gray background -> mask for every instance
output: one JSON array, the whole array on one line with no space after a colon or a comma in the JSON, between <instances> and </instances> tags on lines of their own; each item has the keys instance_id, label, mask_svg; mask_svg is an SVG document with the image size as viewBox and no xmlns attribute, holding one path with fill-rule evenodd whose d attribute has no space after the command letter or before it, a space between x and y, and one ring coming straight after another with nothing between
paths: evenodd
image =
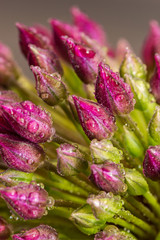
<instances>
[{"instance_id":1,"label":"gray background","mask_svg":"<svg viewBox=\"0 0 160 240\"><path fill-rule=\"evenodd\" d=\"M33 78L32 74L29 72L29 68L26 61L20 52L18 44L18 35L15 26L15 22L21 22L27 25L31 25L38 22L47 26L48 25L47 20L50 18L57 18L66 21L70 21L71 19L69 12L70 7L73 5L79 6L84 11L92 18L101 24L102 24L108 35L109 42L114 46L120 37L125 37L131 44L136 53L140 55L140 50L144 39L147 33L149 20L154 19L160 22L160 1L156 0L91 0L93 1L85 0L80 0L76 1L72 0L24 0L0 0L0 40L10 46L17 61L26 74Z\"/></svg>"}]
</instances>

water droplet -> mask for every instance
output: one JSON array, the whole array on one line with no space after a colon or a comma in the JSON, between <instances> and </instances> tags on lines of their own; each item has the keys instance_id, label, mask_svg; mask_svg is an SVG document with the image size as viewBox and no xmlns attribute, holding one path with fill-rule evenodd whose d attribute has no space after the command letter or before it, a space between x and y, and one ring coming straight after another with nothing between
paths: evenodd
<instances>
[{"instance_id":1,"label":"water droplet","mask_svg":"<svg viewBox=\"0 0 160 240\"><path fill-rule=\"evenodd\" d=\"M30 111L33 111L35 107L35 106L32 102L28 101L24 101L26 102L21 103L24 108Z\"/></svg>"},{"instance_id":2,"label":"water droplet","mask_svg":"<svg viewBox=\"0 0 160 240\"><path fill-rule=\"evenodd\" d=\"M19 124L23 126L24 124L25 126L25 122L24 118L19 116L20 117L16 117L18 118L16 119Z\"/></svg>"},{"instance_id":3,"label":"water droplet","mask_svg":"<svg viewBox=\"0 0 160 240\"><path fill-rule=\"evenodd\" d=\"M39 128L39 124L35 121L30 121L28 124L27 129L32 133L36 133Z\"/></svg>"}]
</instances>

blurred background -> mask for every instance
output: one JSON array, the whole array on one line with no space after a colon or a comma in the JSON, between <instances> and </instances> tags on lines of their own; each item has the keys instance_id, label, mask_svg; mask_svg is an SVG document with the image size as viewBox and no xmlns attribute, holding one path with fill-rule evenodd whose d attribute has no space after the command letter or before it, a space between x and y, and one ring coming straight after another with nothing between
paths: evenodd
<instances>
[{"instance_id":1,"label":"blurred background","mask_svg":"<svg viewBox=\"0 0 160 240\"><path fill-rule=\"evenodd\" d=\"M0 0L0 40L11 48L18 63L26 74L33 78L32 74L31 74L27 63L23 56L21 55L18 43L18 37L17 30L15 26L15 22L20 22L30 26L34 23L40 23L49 27L47 22L49 18L57 18L64 21L71 22L70 12L69 11L71 6L78 6L81 10L85 12L92 18L103 26L107 34L109 41L114 48L118 39L122 37L126 38L130 43L137 55L140 55L141 47L148 30L149 25L148 24L151 19L154 19L160 22L160 1L156 0L85 0L31 0Z\"/></svg>"}]
</instances>

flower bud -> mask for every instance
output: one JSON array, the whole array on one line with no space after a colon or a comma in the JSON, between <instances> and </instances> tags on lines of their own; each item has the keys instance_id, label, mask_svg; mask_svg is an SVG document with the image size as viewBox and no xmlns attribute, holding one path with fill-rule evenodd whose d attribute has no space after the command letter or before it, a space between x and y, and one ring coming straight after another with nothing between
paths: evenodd
<instances>
[{"instance_id":1,"label":"flower bud","mask_svg":"<svg viewBox=\"0 0 160 240\"><path fill-rule=\"evenodd\" d=\"M125 181L127 185L127 190L130 195L137 196L145 194L148 190L148 185L146 181L142 175L143 174L139 173L136 169L127 169L126 167L125 171L126 173L125 177Z\"/></svg>"},{"instance_id":2,"label":"flower bud","mask_svg":"<svg viewBox=\"0 0 160 240\"><path fill-rule=\"evenodd\" d=\"M133 98L133 94L129 85L121 78L120 77L118 73L115 73L109 68L110 67L102 62L99 65L99 70L97 78L96 86L95 91L95 95L98 102L99 103L106 107L110 109L111 112L121 115L130 113L134 108L135 101Z\"/></svg>"},{"instance_id":3,"label":"flower bud","mask_svg":"<svg viewBox=\"0 0 160 240\"><path fill-rule=\"evenodd\" d=\"M44 101L49 105L53 106L59 104L57 103L64 101L62 100L66 99L68 94L67 91L65 84L61 81L61 76L56 72L55 72L51 74L37 66L31 66L31 69L35 77L36 81L36 89L40 98Z\"/></svg>"},{"instance_id":4,"label":"flower bud","mask_svg":"<svg viewBox=\"0 0 160 240\"><path fill-rule=\"evenodd\" d=\"M26 172L34 172L38 167L44 159L44 152L42 148L38 145L34 143L32 143L28 141L23 140L21 137L12 135L4 134L0 134L0 151L2 160L3 160L8 167L18 170Z\"/></svg>"},{"instance_id":5,"label":"flower bud","mask_svg":"<svg viewBox=\"0 0 160 240\"><path fill-rule=\"evenodd\" d=\"M3 114L5 118L16 133L32 142L37 143L44 142L51 139L55 132L54 128L52 126L52 120L50 116L43 110L39 107L29 101L23 101L25 102L17 103L12 103L10 104L2 105Z\"/></svg>"},{"instance_id":6,"label":"flower bud","mask_svg":"<svg viewBox=\"0 0 160 240\"><path fill-rule=\"evenodd\" d=\"M125 82L129 84L134 95L134 97L136 101L135 108L143 111L147 109L150 103L154 103L155 101L154 97L149 92L148 86L147 82L146 82L142 80L133 78L131 75L127 75L126 73L124 80L125 78Z\"/></svg>"},{"instance_id":7,"label":"flower bud","mask_svg":"<svg viewBox=\"0 0 160 240\"><path fill-rule=\"evenodd\" d=\"M91 155L93 160L95 164L103 163L107 160L109 160L115 163L120 163L120 159L121 161L123 157L123 155L122 151L113 146L112 142L106 139L102 139L101 141L97 141L95 138L94 140L92 140L90 145Z\"/></svg>"},{"instance_id":8,"label":"flower bud","mask_svg":"<svg viewBox=\"0 0 160 240\"><path fill-rule=\"evenodd\" d=\"M5 186L14 186L19 184L19 182L31 183L29 182L31 182L33 177L33 173L30 173L19 171L12 169L7 169L7 170L0 173L0 179Z\"/></svg>"},{"instance_id":9,"label":"flower bud","mask_svg":"<svg viewBox=\"0 0 160 240\"><path fill-rule=\"evenodd\" d=\"M157 21L153 20L150 23L150 30L148 35L143 45L142 54L143 60L149 69L153 68L154 64L154 54L156 53L160 53L160 46L159 48L160 42L160 27Z\"/></svg>"},{"instance_id":10,"label":"flower bud","mask_svg":"<svg viewBox=\"0 0 160 240\"><path fill-rule=\"evenodd\" d=\"M72 212L71 217L71 219L78 229L79 229L83 232L88 235L94 234L100 231L100 229L104 227L105 221L103 220L98 219L94 216L90 205L88 204L86 204Z\"/></svg>"},{"instance_id":11,"label":"flower bud","mask_svg":"<svg viewBox=\"0 0 160 240\"><path fill-rule=\"evenodd\" d=\"M37 25L37 23L33 25L33 28L37 30L36 31L37 33L42 35L43 36L47 37L50 44L52 45L53 44L52 35L51 31L45 26L38 23Z\"/></svg>"},{"instance_id":12,"label":"flower bud","mask_svg":"<svg viewBox=\"0 0 160 240\"><path fill-rule=\"evenodd\" d=\"M73 7L72 6L71 11L73 18L74 24L78 27L79 31L83 32L87 35L92 39L94 39L103 46L104 45L106 44L106 38L105 33L101 26L89 18L87 15L82 12L77 7Z\"/></svg>"},{"instance_id":13,"label":"flower bud","mask_svg":"<svg viewBox=\"0 0 160 240\"><path fill-rule=\"evenodd\" d=\"M133 235L129 233L124 231L120 231L116 226L112 225L108 225L104 230L96 234L94 240L136 240L136 239Z\"/></svg>"},{"instance_id":14,"label":"flower bud","mask_svg":"<svg viewBox=\"0 0 160 240\"><path fill-rule=\"evenodd\" d=\"M7 222L6 223L5 219L0 216L0 239L2 240L6 240L10 237L11 233L11 229Z\"/></svg>"},{"instance_id":15,"label":"flower bud","mask_svg":"<svg viewBox=\"0 0 160 240\"><path fill-rule=\"evenodd\" d=\"M26 231L21 232L23 233L16 234L12 236L13 240L59 240L58 235L55 229L47 225L40 225L36 227L28 230Z\"/></svg>"},{"instance_id":16,"label":"flower bud","mask_svg":"<svg viewBox=\"0 0 160 240\"><path fill-rule=\"evenodd\" d=\"M51 45L50 44L50 40L47 36L43 35L41 35L43 34L37 31L39 30L35 27L28 27L22 24L18 23L16 23L16 25L19 31L19 41L20 47L22 52L27 59L28 55L29 49L29 44L32 44L36 46L37 47L45 49L52 49Z\"/></svg>"},{"instance_id":17,"label":"flower bud","mask_svg":"<svg viewBox=\"0 0 160 240\"><path fill-rule=\"evenodd\" d=\"M59 174L63 176L70 176L75 175L81 172L83 172L87 169L88 165L87 161L85 159L85 155L80 152L78 148L70 144L61 144L59 148L57 148L57 169Z\"/></svg>"},{"instance_id":18,"label":"flower bud","mask_svg":"<svg viewBox=\"0 0 160 240\"><path fill-rule=\"evenodd\" d=\"M124 79L125 74L131 75L134 78L140 78L138 79L146 80L146 73L147 75L146 67L142 62L134 53L129 50L127 50L123 61L120 68L120 74Z\"/></svg>"},{"instance_id":19,"label":"flower bud","mask_svg":"<svg viewBox=\"0 0 160 240\"><path fill-rule=\"evenodd\" d=\"M153 115L150 121L148 129L149 129L149 133L150 135L157 144L158 146L160 143L160 126L159 128L160 124L160 107L158 106L157 106Z\"/></svg>"},{"instance_id":20,"label":"flower bud","mask_svg":"<svg viewBox=\"0 0 160 240\"><path fill-rule=\"evenodd\" d=\"M111 138L115 130L116 130L115 119L112 115L108 110L103 108L100 104L84 99L79 97L73 96L73 99L76 107L80 122L84 131L90 140L96 138L97 140L101 140L105 138Z\"/></svg>"},{"instance_id":21,"label":"flower bud","mask_svg":"<svg viewBox=\"0 0 160 240\"><path fill-rule=\"evenodd\" d=\"M86 84L92 83L96 81L96 78L98 70L98 66L99 62L101 59L99 55L95 53L92 49L76 43L73 39L66 36L63 36L62 38L67 49L69 57L70 62L72 65L76 73L81 80L82 81Z\"/></svg>"},{"instance_id":22,"label":"flower bud","mask_svg":"<svg viewBox=\"0 0 160 240\"><path fill-rule=\"evenodd\" d=\"M92 172L90 177L99 188L107 192L111 192L115 194L117 194L125 192L127 189L126 185L124 182L125 176L125 172L123 167L119 164L115 164L114 162L106 161L105 160L104 164L92 164L91 167L91 172Z\"/></svg>"},{"instance_id":23,"label":"flower bud","mask_svg":"<svg viewBox=\"0 0 160 240\"><path fill-rule=\"evenodd\" d=\"M58 58L55 53L51 50L39 48L34 45L30 44L29 43L29 48L28 59L29 65L38 66L43 69L47 72L53 74L51 73L57 72L62 75L63 75L63 70L61 66Z\"/></svg>"},{"instance_id":24,"label":"flower bud","mask_svg":"<svg viewBox=\"0 0 160 240\"><path fill-rule=\"evenodd\" d=\"M155 59L156 67L155 72L150 81L150 83L151 91L155 98L157 103L160 104L160 54L155 54Z\"/></svg>"},{"instance_id":25,"label":"flower bud","mask_svg":"<svg viewBox=\"0 0 160 240\"><path fill-rule=\"evenodd\" d=\"M2 90L4 91L0 91L0 133L3 133L14 132L14 131L8 123L5 118L4 119L2 108L1 110L1 105L8 104L6 103L11 103L15 102L20 101L20 99L18 95L12 91L10 90Z\"/></svg>"},{"instance_id":26,"label":"flower bud","mask_svg":"<svg viewBox=\"0 0 160 240\"><path fill-rule=\"evenodd\" d=\"M0 42L0 84L5 86L9 84L10 82L14 81L19 78L20 72L16 63L9 48L7 46Z\"/></svg>"},{"instance_id":27,"label":"flower bud","mask_svg":"<svg viewBox=\"0 0 160 240\"><path fill-rule=\"evenodd\" d=\"M143 163L143 172L146 177L152 179L150 180L156 181L160 180L160 147L159 145L157 146L149 147L146 152L145 155Z\"/></svg>"},{"instance_id":28,"label":"flower bud","mask_svg":"<svg viewBox=\"0 0 160 240\"><path fill-rule=\"evenodd\" d=\"M47 192L39 186L35 184L27 184L22 182L15 186L11 187L7 187L3 189L1 187L0 192L1 196L7 203L9 207L13 210L21 217L26 220L29 219L35 219L40 218L44 215L46 211L46 207L48 206L48 202L51 202Z\"/></svg>"},{"instance_id":29,"label":"flower bud","mask_svg":"<svg viewBox=\"0 0 160 240\"><path fill-rule=\"evenodd\" d=\"M120 196L114 196L113 193L100 192L96 197L96 195L92 195L87 199L87 203L91 205L92 209L92 210L94 214L97 219L102 219L100 220L106 221L111 218L115 216L121 210L123 205L123 201L121 200Z\"/></svg>"},{"instance_id":30,"label":"flower bud","mask_svg":"<svg viewBox=\"0 0 160 240\"><path fill-rule=\"evenodd\" d=\"M73 26L69 24L64 23L56 19L51 19L50 22L51 25L53 30L53 39L55 48L60 56L65 60L68 62L69 62L69 57L66 48L62 39L62 36L67 36L73 38L75 41L80 42L81 40L80 33L77 27Z\"/></svg>"}]
</instances>

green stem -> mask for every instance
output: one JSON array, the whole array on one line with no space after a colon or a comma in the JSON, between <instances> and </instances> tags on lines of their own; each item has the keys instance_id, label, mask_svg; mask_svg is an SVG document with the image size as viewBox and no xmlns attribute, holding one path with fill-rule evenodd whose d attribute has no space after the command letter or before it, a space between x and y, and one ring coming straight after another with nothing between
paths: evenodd
<instances>
[{"instance_id":1,"label":"green stem","mask_svg":"<svg viewBox=\"0 0 160 240\"><path fill-rule=\"evenodd\" d=\"M151 221L156 224L159 225L159 219L155 217L155 215L151 212L149 208L146 207L143 203L138 201L133 197L129 196L127 199L134 207L138 209L139 213L141 213Z\"/></svg>"},{"instance_id":2,"label":"green stem","mask_svg":"<svg viewBox=\"0 0 160 240\"><path fill-rule=\"evenodd\" d=\"M147 148L148 144L145 142L143 137L138 127L137 128L137 124L132 120L132 118L128 115L122 117L121 115L120 120L124 123L122 124L127 124L134 132L135 134L141 142L145 150Z\"/></svg>"},{"instance_id":3,"label":"green stem","mask_svg":"<svg viewBox=\"0 0 160 240\"><path fill-rule=\"evenodd\" d=\"M54 202L54 207L65 207L72 208L76 208L80 207L80 204L75 203L71 201L68 201L60 199L56 199Z\"/></svg>"},{"instance_id":4,"label":"green stem","mask_svg":"<svg viewBox=\"0 0 160 240\"><path fill-rule=\"evenodd\" d=\"M124 210L122 210L118 213L119 217L123 218L127 221L133 223L135 225L136 225L142 229L147 232L151 235L156 235L156 232L154 228L142 220L138 218L133 215L128 211Z\"/></svg>"},{"instance_id":5,"label":"green stem","mask_svg":"<svg viewBox=\"0 0 160 240\"><path fill-rule=\"evenodd\" d=\"M137 235L142 239L147 239L147 235L144 231L132 224L131 224L124 220L120 218L111 218L113 219L108 219L107 221L108 223L112 223L116 225L118 225L125 228L126 229L130 230L131 231L135 234Z\"/></svg>"},{"instance_id":6,"label":"green stem","mask_svg":"<svg viewBox=\"0 0 160 240\"><path fill-rule=\"evenodd\" d=\"M77 177L79 176L70 176L72 177L67 177L68 180L79 186L87 191L87 192L96 194L100 191L94 187L90 185L86 182L79 178Z\"/></svg>"},{"instance_id":7,"label":"green stem","mask_svg":"<svg viewBox=\"0 0 160 240\"><path fill-rule=\"evenodd\" d=\"M137 217L142 219L145 220L145 218L144 217L138 209L136 209L136 207L132 205L132 202L128 201L128 197L126 201L126 199L123 199L124 203L125 210L126 208L128 210Z\"/></svg>"},{"instance_id":8,"label":"green stem","mask_svg":"<svg viewBox=\"0 0 160 240\"><path fill-rule=\"evenodd\" d=\"M147 201L151 206L156 215L160 217L160 206L157 200L152 194L152 193L148 191L149 192L147 192L143 195Z\"/></svg>"}]
</instances>

